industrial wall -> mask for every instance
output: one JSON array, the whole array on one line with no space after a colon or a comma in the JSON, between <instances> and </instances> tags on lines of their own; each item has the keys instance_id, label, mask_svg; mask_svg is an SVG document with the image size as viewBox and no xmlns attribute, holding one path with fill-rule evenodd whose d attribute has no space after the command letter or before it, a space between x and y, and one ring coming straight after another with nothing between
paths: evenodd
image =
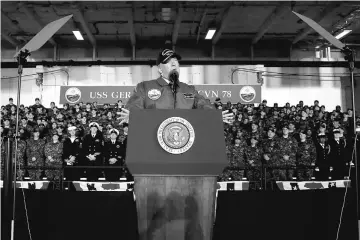
<instances>
[{"instance_id":1,"label":"industrial wall","mask_svg":"<svg viewBox=\"0 0 360 240\"><path fill-rule=\"evenodd\" d=\"M334 109L337 104L345 108L351 108L351 91L349 78L347 76L348 69L342 68L307 68L303 67L295 68L274 67L252 66L220 65L193 65L191 66L181 66L180 75L180 80L190 84L231 84L231 76L234 69L238 69L233 75L233 81L235 84L256 85L260 85L256 72L261 71L263 80L262 89L262 99L266 99L270 105L276 102L283 106L287 101L293 104L297 104L302 99L306 105L311 105L315 99L320 101L320 104L326 105L329 110ZM102 66L56 67L48 68L40 66L36 68L24 68L21 92L21 103L27 105L33 104L36 97L42 98L43 105L48 106L52 100L58 104L61 85L92 85L96 86L109 85L135 85L140 82L156 78L158 77L157 67L143 66ZM18 69L12 68L1 70L1 105L6 104L11 96L16 102L17 81L16 77ZM36 84L37 72L44 72L44 78L43 86L38 87ZM356 92L360 92L358 86Z\"/></svg>"}]
</instances>

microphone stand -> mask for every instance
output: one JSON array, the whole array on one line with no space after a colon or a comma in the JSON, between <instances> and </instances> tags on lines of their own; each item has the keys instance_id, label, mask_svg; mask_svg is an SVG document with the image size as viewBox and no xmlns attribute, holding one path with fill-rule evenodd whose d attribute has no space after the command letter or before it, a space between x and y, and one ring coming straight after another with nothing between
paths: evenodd
<instances>
[{"instance_id":1,"label":"microphone stand","mask_svg":"<svg viewBox=\"0 0 360 240\"><path fill-rule=\"evenodd\" d=\"M353 127L354 141L356 141L357 141L356 134L357 136L356 127L356 118L355 97L354 75L355 63L355 51L347 46L341 50L344 55L345 55L344 59L348 61L349 65L350 77L351 85L352 97L353 119ZM356 207L358 226L358 232L360 238L360 222L359 201L359 173L358 171L359 165L357 157L358 153L357 152L357 143L355 142L354 147L354 152L355 174L355 180L356 186L355 184L356 198Z\"/></svg>"}]
</instances>

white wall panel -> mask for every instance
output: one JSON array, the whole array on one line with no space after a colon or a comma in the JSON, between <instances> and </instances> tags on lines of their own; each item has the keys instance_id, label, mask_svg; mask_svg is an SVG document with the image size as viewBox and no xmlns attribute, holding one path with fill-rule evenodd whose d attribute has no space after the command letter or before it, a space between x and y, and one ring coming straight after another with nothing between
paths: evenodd
<instances>
[{"instance_id":1,"label":"white wall panel","mask_svg":"<svg viewBox=\"0 0 360 240\"><path fill-rule=\"evenodd\" d=\"M264 81L262 88L262 93L263 99L267 99L269 106L276 102L281 106L288 102L293 105L303 100L306 105L312 105L314 100L319 100L321 104L325 104L329 109L333 109L336 105L340 105L344 108L349 107L349 87L348 78L344 77L334 77L334 74L345 74L348 69L336 68L287 68L275 67L267 68L260 66L228 66L208 65L204 66L195 65L191 66L182 66L180 72L180 77L181 81L191 84L231 84L231 70L237 67L250 70L253 69L269 72L263 77ZM44 68L44 71L60 70L62 69L67 71L69 75L64 72L59 71L48 74L44 74L44 85L42 89L36 86L35 81L36 75L36 68L25 68L22 86L21 103L28 105L33 104L36 97L42 98L42 103L48 107L51 101L58 103L59 99L60 86L68 84L71 85L94 85L98 86L105 85L135 85L139 82L157 78L159 75L156 66L92 66L90 67L64 67ZM6 104L9 97L13 97L16 102L16 96L17 78L7 78L17 75L17 69L2 69L1 92L1 104ZM245 85L258 84L256 73L242 70L234 73L234 83ZM306 75L315 75L313 76L278 76L282 73ZM35 74L31 76L25 76L30 74Z\"/></svg>"}]
</instances>

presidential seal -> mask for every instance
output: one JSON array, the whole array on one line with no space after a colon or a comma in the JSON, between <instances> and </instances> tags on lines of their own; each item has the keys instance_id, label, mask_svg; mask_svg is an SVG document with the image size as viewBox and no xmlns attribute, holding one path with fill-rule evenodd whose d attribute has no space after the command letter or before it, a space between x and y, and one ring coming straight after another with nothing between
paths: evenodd
<instances>
[{"instance_id":1,"label":"presidential seal","mask_svg":"<svg viewBox=\"0 0 360 240\"><path fill-rule=\"evenodd\" d=\"M256 91L255 90L252 86L246 86L242 87L239 94L241 99L245 102L247 103L252 101L255 100L256 95Z\"/></svg>"},{"instance_id":2,"label":"presidential seal","mask_svg":"<svg viewBox=\"0 0 360 240\"><path fill-rule=\"evenodd\" d=\"M157 134L158 141L161 147L166 151L172 154L181 154L189 150L192 146L194 142L195 138L195 133L193 128L191 124L186 120L182 118L178 117L172 117L163 121L160 125L158 129Z\"/></svg>"}]
</instances>

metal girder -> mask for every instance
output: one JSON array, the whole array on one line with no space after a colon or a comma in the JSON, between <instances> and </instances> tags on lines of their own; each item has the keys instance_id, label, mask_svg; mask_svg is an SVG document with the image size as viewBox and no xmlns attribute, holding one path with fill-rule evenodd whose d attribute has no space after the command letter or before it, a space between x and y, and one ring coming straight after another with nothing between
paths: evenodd
<instances>
[{"instance_id":1,"label":"metal girder","mask_svg":"<svg viewBox=\"0 0 360 240\"><path fill-rule=\"evenodd\" d=\"M4 19L7 23L10 26L14 29L16 29L16 31L22 31L22 30L19 26L19 25L14 23L12 19L2 10L1 11L2 19Z\"/></svg>"},{"instance_id":2,"label":"metal girder","mask_svg":"<svg viewBox=\"0 0 360 240\"><path fill-rule=\"evenodd\" d=\"M20 42L15 39L7 33L6 32L2 32L1 34L2 38L6 40L10 43L15 47L18 47L20 44Z\"/></svg>"},{"instance_id":3,"label":"metal girder","mask_svg":"<svg viewBox=\"0 0 360 240\"><path fill-rule=\"evenodd\" d=\"M134 23L134 15L135 17L134 10L134 2L130 11L130 16L128 22L130 34L130 37L131 45L134 46L136 45L136 39Z\"/></svg>"},{"instance_id":4,"label":"metal girder","mask_svg":"<svg viewBox=\"0 0 360 240\"><path fill-rule=\"evenodd\" d=\"M322 21L325 17L331 13L342 4L340 3L330 3L324 10L313 19L315 22L319 22ZM294 44L305 38L306 36L314 31L311 27L308 26L296 36L292 43L293 44Z\"/></svg>"},{"instance_id":5,"label":"metal girder","mask_svg":"<svg viewBox=\"0 0 360 240\"><path fill-rule=\"evenodd\" d=\"M331 29L330 32L334 35L345 29L351 30L354 31L360 28L360 7L358 7L358 8L352 11L346 16L345 17L334 24ZM319 36L314 42L314 44L321 48L325 45L325 46L329 44L324 40L323 36ZM349 43L347 43L347 45L352 45Z\"/></svg>"},{"instance_id":6,"label":"metal girder","mask_svg":"<svg viewBox=\"0 0 360 240\"><path fill-rule=\"evenodd\" d=\"M19 5L20 9L21 7L22 9L27 16L29 18L33 21L35 22L38 27L38 31L39 31L46 25L42 23L39 17L39 16L36 15L33 10L28 8L27 4L24 2L20 2ZM56 41L52 38L50 38L49 41L52 45L56 46L57 45Z\"/></svg>"},{"instance_id":7,"label":"metal girder","mask_svg":"<svg viewBox=\"0 0 360 240\"><path fill-rule=\"evenodd\" d=\"M202 26L205 20L206 15L208 10L206 8L203 13L198 27L197 36L197 43L199 42L200 34Z\"/></svg>"},{"instance_id":8,"label":"metal girder","mask_svg":"<svg viewBox=\"0 0 360 240\"><path fill-rule=\"evenodd\" d=\"M284 3L282 3L282 4L276 7L272 12L265 20L258 30L256 35L252 40L252 44L256 44L270 28L273 23L285 13L289 10L289 6L288 6Z\"/></svg>"},{"instance_id":9,"label":"metal girder","mask_svg":"<svg viewBox=\"0 0 360 240\"><path fill-rule=\"evenodd\" d=\"M177 13L176 21L175 21L173 29L172 38L172 44L175 45L176 45L176 44L178 37L181 21L183 13L183 8L181 7L179 7Z\"/></svg>"},{"instance_id":10,"label":"metal girder","mask_svg":"<svg viewBox=\"0 0 360 240\"><path fill-rule=\"evenodd\" d=\"M213 38L212 43L214 46L217 43L221 36L223 31L225 28L227 24L228 20L230 14L229 13L231 9L231 5L229 5L225 10L221 20L220 26L215 35Z\"/></svg>"},{"instance_id":11,"label":"metal girder","mask_svg":"<svg viewBox=\"0 0 360 240\"><path fill-rule=\"evenodd\" d=\"M73 5L76 11L77 10L74 14L79 22L80 22L81 26L83 30L86 34L89 40L93 46L94 47L96 47L96 40L94 36L90 30L90 29L84 17L83 11L79 5Z\"/></svg>"}]
</instances>

